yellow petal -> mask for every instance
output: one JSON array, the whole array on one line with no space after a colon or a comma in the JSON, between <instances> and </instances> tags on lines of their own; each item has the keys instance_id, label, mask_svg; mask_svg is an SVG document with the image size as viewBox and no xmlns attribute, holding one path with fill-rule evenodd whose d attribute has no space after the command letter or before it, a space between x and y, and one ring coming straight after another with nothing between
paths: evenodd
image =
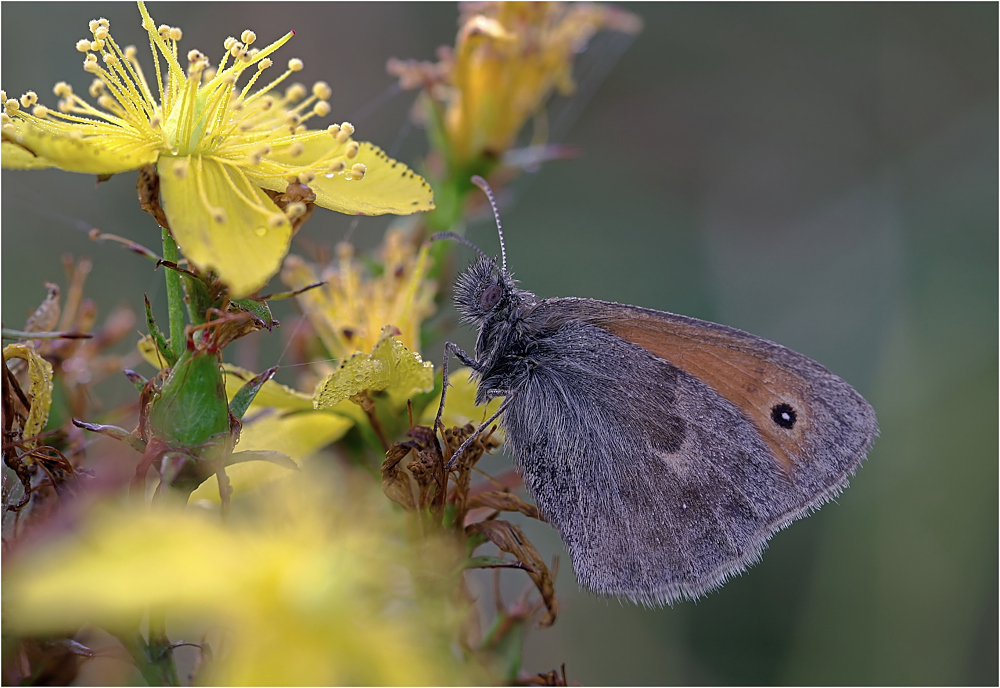
<instances>
[{"instance_id":1,"label":"yellow petal","mask_svg":"<svg viewBox=\"0 0 1000 688\"><path fill-rule=\"evenodd\" d=\"M249 407L250 412L270 407L283 411L314 411L313 398L309 395L272 380L265 382ZM230 399L248 381L254 377L254 373L230 364L224 364L223 369L225 373L227 394ZM352 423L367 422L367 417L361 409L350 401L346 400L327 409L350 420Z\"/></svg>"},{"instance_id":2,"label":"yellow petal","mask_svg":"<svg viewBox=\"0 0 1000 688\"><path fill-rule=\"evenodd\" d=\"M250 409L258 409L266 407L273 407L286 411L312 410L311 396L276 382L272 379L263 384L251 404ZM231 399L242 386L255 377L255 373L230 364L223 364L228 398Z\"/></svg>"},{"instance_id":3,"label":"yellow petal","mask_svg":"<svg viewBox=\"0 0 1000 688\"><path fill-rule=\"evenodd\" d=\"M328 408L364 391L379 391L386 390L396 402L402 401L415 393L430 390L433 386L433 364L422 360L418 353L410 351L384 330L383 335L370 354L359 353L342 362L335 372L317 385L313 398L315 409Z\"/></svg>"},{"instance_id":4,"label":"yellow petal","mask_svg":"<svg viewBox=\"0 0 1000 688\"><path fill-rule=\"evenodd\" d=\"M236 554L219 527L208 523L204 516L190 513L172 513L172 521L165 521L165 514L103 514L87 525L96 538L82 537L78 540L59 539L40 551L34 574L15 566L11 578L12 586L18 590L18 602L12 609L5 609L5 622L27 633L72 628L88 620L113 630L128 629L130 615L141 614L145 604L170 604L172 613L182 615L198 614L202 608L212 603L218 587L205 572L212 569L219 575L232 574L233 565L226 556ZM75 585L79 595L66 594Z\"/></svg>"},{"instance_id":5,"label":"yellow petal","mask_svg":"<svg viewBox=\"0 0 1000 688\"><path fill-rule=\"evenodd\" d=\"M320 174L309 185L317 197L316 204L342 213L366 215L397 214L404 215L434 209L433 191L426 181L404 164L388 157L379 147L367 142L360 142L359 154L348 162L348 167L360 162L368 168L362 180L348 180L342 173L330 178ZM294 157L279 149L267 158L284 164L305 165L320 158L337 145L332 137L324 137L305 142L305 152ZM284 179L272 178L254 178L262 187L283 192L288 185Z\"/></svg>"},{"instance_id":6,"label":"yellow petal","mask_svg":"<svg viewBox=\"0 0 1000 688\"><path fill-rule=\"evenodd\" d=\"M27 361L30 384L28 392L31 398L29 412L21 433L21 438L32 438L39 434L44 428L47 421L52 402L53 380L53 370L51 364L39 355L31 344L13 343L3 348L3 358L5 362L11 358L19 358ZM24 445L30 450L38 444L36 440L27 440Z\"/></svg>"},{"instance_id":7,"label":"yellow petal","mask_svg":"<svg viewBox=\"0 0 1000 688\"><path fill-rule=\"evenodd\" d=\"M10 141L4 140L0 146L2 150L1 156L3 169L43 169L55 166L56 164L44 158L36 155L22 146Z\"/></svg>"},{"instance_id":8,"label":"yellow petal","mask_svg":"<svg viewBox=\"0 0 1000 688\"><path fill-rule=\"evenodd\" d=\"M185 256L202 270L214 270L221 280L229 286L232 299L244 297L260 289L277 271L288 249L292 232L290 222L265 193L250 182L240 169L225 165L209 157L164 158L159 163L162 202L173 235Z\"/></svg>"},{"instance_id":9,"label":"yellow petal","mask_svg":"<svg viewBox=\"0 0 1000 688\"><path fill-rule=\"evenodd\" d=\"M235 451L271 450L283 453L299 464L324 447L341 438L355 424L352 420L335 413L311 410L311 403L308 411L282 414L273 409L261 413L245 421ZM289 468L264 461L249 461L228 466L226 471L235 494L252 489L267 482L288 476ZM215 502L219 502L219 490L216 476L211 476L192 493L191 500L205 499Z\"/></svg>"},{"instance_id":10,"label":"yellow petal","mask_svg":"<svg viewBox=\"0 0 1000 688\"><path fill-rule=\"evenodd\" d=\"M393 374L386 391L397 404L402 404L414 394L433 390L433 363L423 360L419 353L408 350L404 345L394 338L380 346L380 351L373 354L384 358L391 367Z\"/></svg>"},{"instance_id":11,"label":"yellow petal","mask_svg":"<svg viewBox=\"0 0 1000 688\"><path fill-rule=\"evenodd\" d=\"M158 153L155 149L145 148L137 150L110 146L109 142L120 142L116 137L95 136L67 135L51 134L33 126L21 126L14 137L19 144L39 157L49 161L50 165L69 171L102 175L114 174L139 168L145 164L155 162ZM5 143L3 147L3 166L7 167L8 146L13 144Z\"/></svg>"},{"instance_id":12,"label":"yellow petal","mask_svg":"<svg viewBox=\"0 0 1000 688\"><path fill-rule=\"evenodd\" d=\"M261 412L244 424L235 451L261 451L268 450L277 451L285 454L298 463L313 455L316 451L339 439L355 424L350 420L334 413L310 410L296 413Z\"/></svg>"}]
</instances>

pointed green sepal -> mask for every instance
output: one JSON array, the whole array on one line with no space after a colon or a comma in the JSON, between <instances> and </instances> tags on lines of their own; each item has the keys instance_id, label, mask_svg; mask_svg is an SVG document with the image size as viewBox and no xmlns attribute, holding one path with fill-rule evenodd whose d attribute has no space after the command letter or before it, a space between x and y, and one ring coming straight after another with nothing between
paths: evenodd
<instances>
[{"instance_id":1,"label":"pointed green sepal","mask_svg":"<svg viewBox=\"0 0 1000 688\"><path fill-rule=\"evenodd\" d=\"M238 419L242 419L248 408L265 382L271 379L278 369L278 365L259 374L250 380L238 390L231 400L229 405L230 413Z\"/></svg>"},{"instance_id":2,"label":"pointed green sepal","mask_svg":"<svg viewBox=\"0 0 1000 688\"><path fill-rule=\"evenodd\" d=\"M83 429L105 435L122 442L128 445L139 453L144 453L146 449L147 443L139 437L122 428L116 426L88 423L74 419L72 424Z\"/></svg>"},{"instance_id":3,"label":"pointed green sepal","mask_svg":"<svg viewBox=\"0 0 1000 688\"><path fill-rule=\"evenodd\" d=\"M130 369L126 369L122 371L135 387L137 391L142 392L148 382L146 378Z\"/></svg>"},{"instance_id":4,"label":"pointed green sepal","mask_svg":"<svg viewBox=\"0 0 1000 688\"><path fill-rule=\"evenodd\" d=\"M185 296L189 318L193 324L203 324L206 320L206 312L213 304L208 288L205 282L185 272L181 272L181 281Z\"/></svg>"},{"instance_id":5,"label":"pointed green sepal","mask_svg":"<svg viewBox=\"0 0 1000 688\"><path fill-rule=\"evenodd\" d=\"M278 323L273 317L270 309L267 303L261 300L245 298L239 299L232 299L230 303L241 311L251 314L255 319L260 321L262 327L270 331Z\"/></svg>"},{"instance_id":6,"label":"pointed green sepal","mask_svg":"<svg viewBox=\"0 0 1000 688\"><path fill-rule=\"evenodd\" d=\"M148 331L156 346L158 352L166 362L168 366L172 366L176 363L177 358L162 333L155 321L148 296L144 295L145 309Z\"/></svg>"}]
</instances>

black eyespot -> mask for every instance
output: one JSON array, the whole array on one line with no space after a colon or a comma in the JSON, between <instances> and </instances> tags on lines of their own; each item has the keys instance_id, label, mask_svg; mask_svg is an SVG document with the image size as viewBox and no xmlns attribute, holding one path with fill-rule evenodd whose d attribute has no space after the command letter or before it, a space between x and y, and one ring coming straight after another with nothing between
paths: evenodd
<instances>
[{"instance_id":1,"label":"black eyespot","mask_svg":"<svg viewBox=\"0 0 1000 688\"><path fill-rule=\"evenodd\" d=\"M785 403L775 405L772 409L771 416L773 421L779 426L790 430L795 424L797 419L797 415L794 409L789 405Z\"/></svg>"},{"instance_id":2,"label":"black eyespot","mask_svg":"<svg viewBox=\"0 0 1000 688\"><path fill-rule=\"evenodd\" d=\"M499 301L502 295L502 286L495 284L488 286L480 298L480 306L483 311L488 312L492 310Z\"/></svg>"}]
</instances>

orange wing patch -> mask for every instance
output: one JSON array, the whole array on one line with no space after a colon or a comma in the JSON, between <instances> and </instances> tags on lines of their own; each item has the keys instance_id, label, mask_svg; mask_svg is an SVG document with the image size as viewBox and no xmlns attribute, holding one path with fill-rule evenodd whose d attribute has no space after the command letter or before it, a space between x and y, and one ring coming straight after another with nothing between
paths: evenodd
<instances>
[{"instance_id":1,"label":"orange wing patch","mask_svg":"<svg viewBox=\"0 0 1000 688\"><path fill-rule=\"evenodd\" d=\"M700 379L743 411L768 445L774 457L786 473L791 473L795 465L806 457L804 440L811 427L811 411L806 401L806 382L795 373L773 362L773 354L758 343L738 336L719 326L710 329L699 327L678 316L656 318L657 312L644 313L628 313L628 317L603 320L594 324L651 352Z\"/></svg>"}]
</instances>

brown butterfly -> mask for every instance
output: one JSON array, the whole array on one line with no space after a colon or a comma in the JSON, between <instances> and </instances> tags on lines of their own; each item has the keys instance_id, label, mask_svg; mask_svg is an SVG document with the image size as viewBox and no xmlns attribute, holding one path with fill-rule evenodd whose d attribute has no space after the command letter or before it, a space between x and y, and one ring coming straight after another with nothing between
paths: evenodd
<instances>
[{"instance_id":1,"label":"brown butterfly","mask_svg":"<svg viewBox=\"0 0 1000 688\"><path fill-rule=\"evenodd\" d=\"M459 235L440 233L431 239L454 238L476 249L482 255L455 283L455 303L464 320L479 327L474 357L447 342L444 365L445 381L449 351L474 370L478 380L477 404L504 396L500 409L483 427L500 417L507 444L542 514L559 532L571 556L578 582L592 591L653 605L700 597L759 560L769 536L838 495L867 454L878 431L874 410L851 386L814 361L780 345L733 328L678 315L626 305L581 298L539 299L518 287L507 269L498 215L503 261L499 264ZM485 180L472 179L488 194L496 215L496 204Z\"/></svg>"}]
</instances>

